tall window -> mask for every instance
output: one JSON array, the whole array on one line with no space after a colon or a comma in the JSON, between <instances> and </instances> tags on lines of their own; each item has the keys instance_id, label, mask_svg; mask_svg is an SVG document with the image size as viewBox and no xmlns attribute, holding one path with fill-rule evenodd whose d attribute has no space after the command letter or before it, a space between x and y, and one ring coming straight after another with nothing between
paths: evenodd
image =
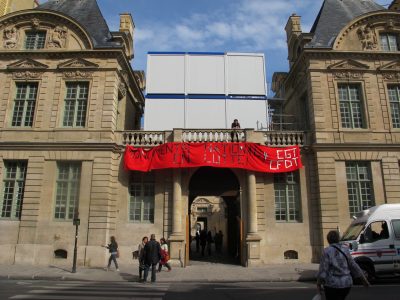
<instances>
[{"instance_id":1,"label":"tall window","mask_svg":"<svg viewBox=\"0 0 400 300\"><path fill-rule=\"evenodd\" d=\"M63 126L66 127L84 127L86 122L87 103L88 97L89 84L86 82L71 82L66 84L67 91L66 93L64 113Z\"/></svg>"},{"instance_id":2,"label":"tall window","mask_svg":"<svg viewBox=\"0 0 400 300\"><path fill-rule=\"evenodd\" d=\"M363 128L364 124L363 124L362 101L360 93L360 86L357 84L339 84L338 88L339 96L340 107L341 117L341 123L343 128Z\"/></svg>"},{"instance_id":3,"label":"tall window","mask_svg":"<svg viewBox=\"0 0 400 300\"><path fill-rule=\"evenodd\" d=\"M398 37L396 34L390 33L381 33L380 36L381 50L386 51L398 51L399 49L398 41Z\"/></svg>"},{"instance_id":4,"label":"tall window","mask_svg":"<svg viewBox=\"0 0 400 300\"><path fill-rule=\"evenodd\" d=\"M75 211L78 207L79 201L80 184L81 174L81 164L76 162L60 162L57 164L58 172L56 184L56 193L55 216L56 219L70 220L74 218Z\"/></svg>"},{"instance_id":5,"label":"tall window","mask_svg":"<svg viewBox=\"0 0 400 300\"><path fill-rule=\"evenodd\" d=\"M373 184L372 180L370 162L360 162L346 162L346 168L347 186L349 201L349 211L351 216L358 212L362 210L366 209L375 205L374 195L373 190Z\"/></svg>"},{"instance_id":6,"label":"tall window","mask_svg":"<svg viewBox=\"0 0 400 300\"><path fill-rule=\"evenodd\" d=\"M37 83L16 83L16 94L14 102L14 107L12 119L12 126L32 126L34 117L35 106L37 95L38 86Z\"/></svg>"},{"instance_id":7,"label":"tall window","mask_svg":"<svg viewBox=\"0 0 400 300\"><path fill-rule=\"evenodd\" d=\"M21 216L22 205L24 192L26 174L27 164L25 161L5 161L3 181L3 196L2 211L1 218L19 219Z\"/></svg>"},{"instance_id":8,"label":"tall window","mask_svg":"<svg viewBox=\"0 0 400 300\"><path fill-rule=\"evenodd\" d=\"M36 49L43 49L45 45L46 36L46 32L44 31L28 31L24 34L26 35L25 44L25 49L35 50Z\"/></svg>"},{"instance_id":9,"label":"tall window","mask_svg":"<svg viewBox=\"0 0 400 300\"><path fill-rule=\"evenodd\" d=\"M131 178L129 188L130 198L129 207L129 220L137 222L143 222L154 223L154 212L155 192L154 173L145 173L133 172Z\"/></svg>"},{"instance_id":10,"label":"tall window","mask_svg":"<svg viewBox=\"0 0 400 300\"><path fill-rule=\"evenodd\" d=\"M388 94L390 103L391 113L392 123L394 128L400 128L400 86L398 85L391 85L393 86L388 86Z\"/></svg>"},{"instance_id":11,"label":"tall window","mask_svg":"<svg viewBox=\"0 0 400 300\"><path fill-rule=\"evenodd\" d=\"M299 176L299 172L292 172L290 173L280 173L274 175L275 206L275 217L277 221L284 221L288 222L295 221L300 221L300 197Z\"/></svg>"}]
</instances>

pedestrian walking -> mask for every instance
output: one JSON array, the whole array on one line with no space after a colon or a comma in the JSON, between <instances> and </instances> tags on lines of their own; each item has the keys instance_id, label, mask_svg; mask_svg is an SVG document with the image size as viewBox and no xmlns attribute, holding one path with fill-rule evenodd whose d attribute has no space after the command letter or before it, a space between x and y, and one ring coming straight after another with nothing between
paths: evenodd
<instances>
[{"instance_id":1,"label":"pedestrian walking","mask_svg":"<svg viewBox=\"0 0 400 300\"><path fill-rule=\"evenodd\" d=\"M161 272L163 266L167 267L168 271L169 272L170 272L172 268L168 262L170 259L169 251L167 243L164 237L160 239L161 255L161 259L159 263L158 270L158 272Z\"/></svg>"},{"instance_id":2,"label":"pedestrian walking","mask_svg":"<svg viewBox=\"0 0 400 300\"><path fill-rule=\"evenodd\" d=\"M198 253L200 250L200 230L198 229L197 228L195 236L196 246L196 252Z\"/></svg>"},{"instance_id":3,"label":"pedestrian walking","mask_svg":"<svg viewBox=\"0 0 400 300\"><path fill-rule=\"evenodd\" d=\"M145 266L143 282L146 282L148 276L149 270L151 267L151 281L153 284L156 280L156 267L159 262L161 258L161 249L160 244L156 241L155 236L155 234L151 234L150 242L149 240L144 247L144 251L143 254Z\"/></svg>"},{"instance_id":4,"label":"pedestrian walking","mask_svg":"<svg viewBox=\"0 0 400 300\"><path fill-rule=\"evenodd\" d=\"M208 254L210 257L212 253L211 249L213 241L214 243L213 239L212 234L210 229L207 234L207 248Z\"/></svg>"},{"instance_id":5,"label":"pedestrian walking","mask_svg":"<svg viewBox=\"0 0 400 300\"><path fill-rule=\"evenodd\" d=\"M113 261L117 272L118 270L119 272L119 267L117 261L118 256L119 258L119 254L118 245L114 236L111 236L110 239L110 243L107 245L102 247L108 248L110 255L108 262L108 264L106 270L108 271L110 268L112 260Z\"/></svg>"},{"instance_id":6,"label":"pedestrian walking","mask_svg":"<svg viewBox=\"0 0 400 300\"><path fill-rule=\"evenodd\" d=\"M336 231L330 231L327 235L329 246L324 249L320 263L319 271L317 277L317 288L320 294L324 291L326 300L344 300L349 293L353 283L352 276L356 278L361 278L363 285L368 287L369 283L362 271L350 254L348 247L339 243L339 233Z\"/></svg>"},{"instance_id":7,"label":"pedestrian walking","mask_svg":"<svg viewBox=\"0 0 400 300\"><path fill-rule=\"evenodd\" d=\"M214 237L215 247L216 253L222 253L223 236L223 234L221 230L218 230L220 231L216 233Z\"/></svg>"},{"instance_id":8,"label":"pedestrian walking","mask_svg":"<svg viewBox=\"0 0 400 300\"><path fill-rule=\"evenodd\" d=\"M145 236L142 238L142 242L138 245L138 252L139 270L139 280L140 280L144 279L142 278L143 272L145 268L144 257L144 248L147 242L148 242L148 238L149 237Z\"/></svg>"},{"instance_id":9,"label":"pedestrian walking","mask_svg":"<svg viewBox=\"0 0 400 300\"><path fill-rule=\"evenodd\" d=\"M205 249L207 242L207 233L206 229L203 229L200 233L200 237L201 253L203 257L204 255Z\"/></svg>"}]
</instances>

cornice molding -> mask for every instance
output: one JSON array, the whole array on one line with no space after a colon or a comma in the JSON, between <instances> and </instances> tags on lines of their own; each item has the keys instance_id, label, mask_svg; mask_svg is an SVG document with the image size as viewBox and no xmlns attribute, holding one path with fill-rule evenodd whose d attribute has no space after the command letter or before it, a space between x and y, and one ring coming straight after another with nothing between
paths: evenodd
<instances>
[{"instance_id":1,"label":"cornice molding","mask_svg":"<svg viewBox=\"0 0 400 300\"><path fill-rule=\"evenodd\" d=\"M59 64L57 67L59 69L92 69L99 68L99 65L91 62L82 58L74 58Z\"/></svg>"},{"instance_id":2,"label":"cornice molding","mask_svg":"<svg viewBox=\"0 0 400 300\"><path fill-rule=\"evenodd\" d=\"M32 69L39 70L44 70L48 68L48 67L49 66L29 58L25 58L11 64L7 65L7 69L10 70L34 70Z\"/></svg>"},{"instance_id":3,"label":"cornice molding","mask_svg":"<svg viewBox=\"0 0 400 300\"><path fill-rule=\"evenodd\" d=\"M0 150L11 150L15 151L17 150L36 151L57 150L61 151L65 150L72 151L106 151L119 152L122 148L121 146L115 143L45 143L41 142L37 143L23 142L2 142L0 145Z\"/></svg>"}]
</instances>

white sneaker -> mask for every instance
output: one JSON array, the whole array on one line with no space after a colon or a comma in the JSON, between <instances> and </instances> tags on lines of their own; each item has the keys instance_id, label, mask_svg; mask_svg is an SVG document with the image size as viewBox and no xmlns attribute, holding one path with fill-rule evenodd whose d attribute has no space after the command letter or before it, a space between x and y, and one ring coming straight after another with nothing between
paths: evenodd
<instances>
[{"instance_id":1,"label":"white sneaker","mask_svg":"<svg viewBox=\"0 0 400 300\"><path fill-rule=\"evenodd\" d=\"M105 271L109 271L109 268L107 267L104 268Z\"/></svg>"},{"instance_id":2,"label":"white sneaker","mask_svg":"<svg viewBox=\"0 0 400 300\"><path fill-rule=\"evenodd\" d=\"M119 272L120 271L117 267L116 271Z\"/></svg>"}]
</instances>

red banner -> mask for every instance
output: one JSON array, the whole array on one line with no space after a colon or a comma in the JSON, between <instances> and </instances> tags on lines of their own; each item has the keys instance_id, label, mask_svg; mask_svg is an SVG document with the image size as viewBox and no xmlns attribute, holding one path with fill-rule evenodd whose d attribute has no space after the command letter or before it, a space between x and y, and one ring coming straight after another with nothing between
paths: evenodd
<instances>
[{"instance_id":1,"label":"red banner","mask_svg":"<svg viewBox=\"0 0 400 300\"><path fill-rule=\"evenodd\" d=\"M126 147L124 159L125 169L134 170L147 172L155 169L176 168L185 168L207 166L225 168L238 168L262 172L276 173L293 171L302 167L299 147L295 146L282 148L273 148L253 143L230 143L214 142L192 143L167 143L150 149L138 148L131 146Z\"/></svg>"}]
</instances>

